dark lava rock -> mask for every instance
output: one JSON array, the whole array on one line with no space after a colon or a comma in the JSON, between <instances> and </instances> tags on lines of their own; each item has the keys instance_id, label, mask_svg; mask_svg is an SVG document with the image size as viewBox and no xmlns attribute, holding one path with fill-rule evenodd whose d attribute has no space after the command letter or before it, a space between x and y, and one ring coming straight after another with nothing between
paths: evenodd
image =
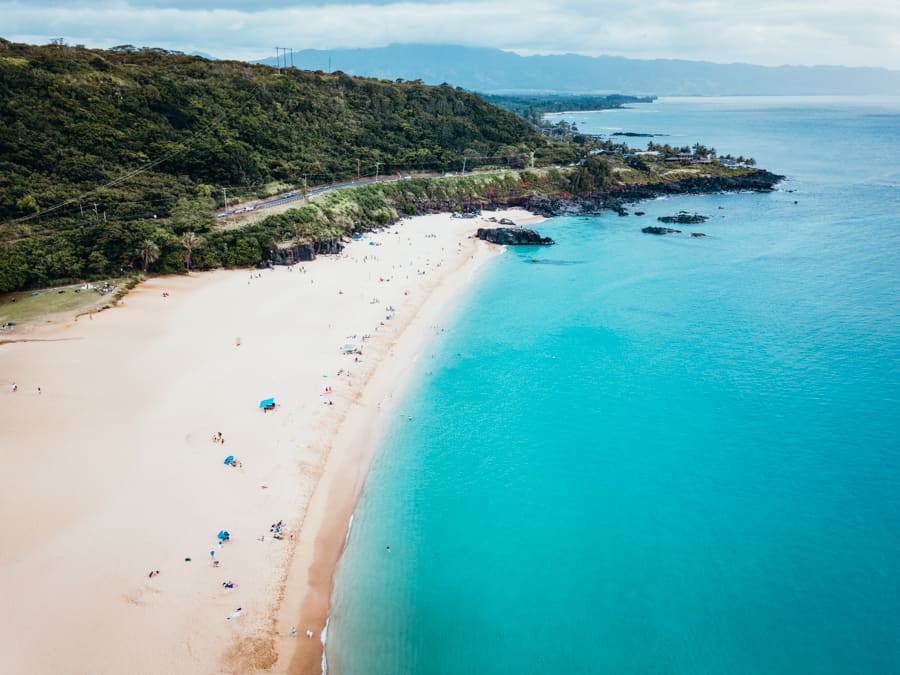
<instances>
[{"instance_id":1,"label":"dark lava rock","mask_svg":"<svg viewBox=\"0 0 900 675\"><path fill-rule=\"evenodd\" d=\"M644 211L636 211L635 210L634 215L638 216L642 216L646 214L645 213Z\"/></svg>"},{"instance_id":2,"label":"dark lava rock","mask_svg":"<svg viewBox=\"0 0 900 675\"><path fill-rule=\"evenodd\" d=\"M550 245L555 243L551 238L542 236L534 230L523 228L515 228L503 227L501 228L479 228L476 233L477 238L497 244L508 245Z\"/></svg>"},{"instance_id":3,"label":"dark lava rock","mask_svg":"<svg viewBox=\"0 0 900 675\"><path fill-rule=\"evenodd\" d=\"M517 224L511 220L507 218L502 218L499 220L499 224L509 226L514 226Z\"/></svg>"},{"instance_id":4,"label":"dark lava rock","mask_svg":"<svg viewBox=\"0 0 900 675\"><path fill-rule=\"evenodd\" d=\"M339 254L345 246L337 238L310 243L295 243L288 246L280 247L269 252L269 259L260 264L265 266L278 265L291 265L299 262L312 261L320 254Z\"/></svg>"},{"instance_id":5,"label":"dark lava rock","mask_svg":"<svg viewBox=\"0 0 900 675\"><path fill-rule=\"evenodd\" d=\"M694 213L693 214L683 211L673 216L666 216L658 217L657 220L664 223L672 223L692 225L706 222L709 218L706 216Z\"/></svg>"},{"instance_id":6,"label":"dark lava rock","mask_svg":"<svg viewBox=\"0 0 900 675\"><path fill-rule=\"evenodd\" d=\"M700 238L700 237L704 237L708 236L704 233L698 232L693 232L692 234L691 232L691 237Z\"/></svg>"},{"instance_id":7,"label":"dark lava rock","mask_svg":"<svg viewBox=\"0 0 900 675\"><path fill-rule=\"evenodd\" d=\"M681 233L681 231L676 229L669 228L656 226L649 226L641 229L643 233L658 235L662 235L676 233Z\"/></svg>"}]
</instances>

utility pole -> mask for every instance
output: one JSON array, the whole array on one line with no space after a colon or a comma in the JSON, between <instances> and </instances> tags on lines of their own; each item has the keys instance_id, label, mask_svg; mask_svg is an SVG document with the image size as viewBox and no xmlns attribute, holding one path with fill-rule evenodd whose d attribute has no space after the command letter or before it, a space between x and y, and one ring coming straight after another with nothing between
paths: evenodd
<instances>
[{"instance_id":1,"label":"utility pole","mask_svg":"<svg viewBox=\"0 0 900 675\"><path fill-rule=\"evenodd\" d=\"M460 173L464 174L466 170L466 165L467 159L464 155L463 159L462 170L462 172Z\"/></svg>"},{"instance_id":2,"label":"utility pole","mask_svg":"<svg viewBox=\"0 0 900 675\"><path fill-rule=\"evenodd\" d=\"M374 165L376 169L375 178L375 182L378 182L379 168L382 163L377 161Z\"/></svg>"},{"instance_id":3,"label":"utility pole","mask_svg":"<svg viewBox=\"0 0 900 675\"><path fill-rule=\"evenodd\" d=\"M227 188L223 187L222 189L223 193L224 203L224 209L227 213L228 206L227 201Z\"/></svg>"},{"instance_id":4,"label":"utility pole","mask_svg":"<svg viewBox=\"0 0 900 675\"><path fill-rule=\"evenodd\" d=\"M283 55L284 66L286 69L288 62L288 52L290 48L280 47L276 47L276 65L280 72L282 67L281 62L282 61L281 56Z\"/></svg>"},{"instance_id":5,"label":"utility pole","mask_svg":"<svg viewBox=\"0 0 900 675\"><path fill-rule=\"evenodd\" d=\"M359 181L360 177L360 170L361 172L360 164L360 160L358 157L357 162L357 178Z\"/></svg>"}]
</instances>

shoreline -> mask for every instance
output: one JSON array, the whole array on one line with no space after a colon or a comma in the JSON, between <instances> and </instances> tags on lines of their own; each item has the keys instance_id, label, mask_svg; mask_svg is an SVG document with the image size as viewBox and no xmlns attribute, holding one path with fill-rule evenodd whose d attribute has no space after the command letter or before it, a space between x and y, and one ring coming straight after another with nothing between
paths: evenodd
<instances>
[{"instance_id":1,"label":"shoreline","mask_svg":"<svg viewBox=\"0 0 900 675\"><path fill-rule=\"evenodd\" d=\"M279 615L280 635L290 634L291 626L297 626L298 636L304 636L306 629L314 630L314 639L299 638L295 645L286 644L284 655L290 655L287 674L319 673L322 669L324 646L320 638L330 616L330 604L337 565L348 541L350 524L371 467L376 458L386 427L398 401L404 396L415 375L415 366L433 333L432 327L456 311L460 300L472 292L472 283L492 257L501 254L501 249L479 244L477 256L462 264L454 274L445 278L422 302L366 384L361 396L338 429L324 473L317 486L287 578L286 601ZM465 276L464 285L456 286L459 276ZM352 484L346 485L347 476L353 476Z\"/></svg>"},{"instance_id":2,"label":"shoreline","mask_svg":"<svg viewBox=\"0 0 900 675\"><path fill-rule=\"evenodd\" d=\"M12 672L82 671L87 672L321 672L320 632L327 616L334 569L346 538L348 519L366 479L390 406L377 406L409 384L417 355L431 337L429 327L450 313L498 248L472 238L479 223L442 214L417 217L369 234L339 255L321 258L294 270L228 270L150 279L133 290L119 307L86 321L36 326L0 348L0 454L7 468L0 480L0 533L7 545L0 555L0 588L9 604L0 632L0 662ZM371 340L361 339L361 356L341 355L340 345L374 326ZM272 415L260 413L257 401L275 395L280 405ZM276 542L266 524L282 520L284 540ZM233 538L216 549L215 531L228 528ZM224 467L221 455L233 455L242 462L239 468ZM519 210L505 214L525 224L533 217ZM210 440L221 428L227 445Z\"/></svg>"}]
</instances>

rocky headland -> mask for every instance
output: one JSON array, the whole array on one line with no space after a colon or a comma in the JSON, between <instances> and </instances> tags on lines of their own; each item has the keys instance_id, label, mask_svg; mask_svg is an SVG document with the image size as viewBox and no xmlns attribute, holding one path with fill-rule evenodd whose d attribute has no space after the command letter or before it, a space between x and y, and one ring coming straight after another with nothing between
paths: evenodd
<instances>
[{"instance_id":1,"label":"rocky headland","mask_svg":"<svg viewBox=\"0 0 900 675\"><path fill-rule=\"evenodd\" d=\"M563 215L595 215L607 210L611 210L623 215L627 214L626 206L663 196L683 194L705 194L748 191L759 192L770 192L785 177L765 170L756 170L745 174L728 176L716 176L689 178L678 181L615 186L608 190L592 194L549 198L539 194L532 195L521 205L533 213L547 217Z\"/></svg>"}]
</instances>

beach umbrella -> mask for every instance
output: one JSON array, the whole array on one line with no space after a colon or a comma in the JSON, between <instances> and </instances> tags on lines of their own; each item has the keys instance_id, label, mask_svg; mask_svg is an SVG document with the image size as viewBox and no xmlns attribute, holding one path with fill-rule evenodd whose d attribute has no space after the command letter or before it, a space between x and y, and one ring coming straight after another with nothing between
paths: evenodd
<instances>
[{"instance_id":1,"label":"beach umbrella","mask_svg":"<svg viewBox=\"0 0 900 675\"><path fill-rule=\"evenodd\" d=\"M352 239L356 240L360 240L363 238L361 234L353 234L352 237Z\"/></svg>"},{"instance_id":2,"label":"beach umbrella","mask_svg":"<svg viewBox=\"0 0 900 675\"><path fill-rule=\"evenodd\" d=\"M218 534L218 539L221 541L226 541L230 539L230 534L228 531L224 530L220 530Z\"/></svg>"},{"instance_id":3,"label":"beach umbrella","mask_svg":"<svg viewBox=\"0 0 900 675\"><path fill-rule=\"evenodd\" d=\"M261 400L259 404L259 408L264 408L271 405L274 405L275 401L274 397L270 398L269 398Z\"/></svg>"},{"instance_id":4,"label":"beach umbrella","mask_svg":"<svg viewBox=\"0 0 900 675\"><path fill-rule=\"evenodd\" d=\"M234 456L232 454L225 458L224 463L224 464L228 465L231 464L232 461L234 461Z\"/></svg>"}]
</instances>

